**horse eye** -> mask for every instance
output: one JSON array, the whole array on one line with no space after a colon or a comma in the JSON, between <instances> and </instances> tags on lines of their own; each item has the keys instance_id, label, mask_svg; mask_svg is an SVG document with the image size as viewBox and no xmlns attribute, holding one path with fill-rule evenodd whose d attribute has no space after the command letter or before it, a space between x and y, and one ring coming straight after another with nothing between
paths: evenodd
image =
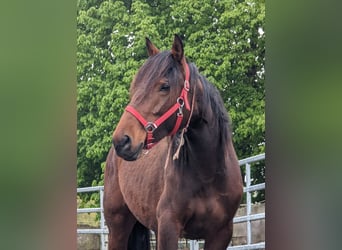
<instances>
[{"instance_id":1,"label":"horse eye","mask_svg":"<svg viewBox=\"0 0 342 250\"><path fill-rule=\"evenodd\" d=\"M165 92L169 91L170 89L170 85L168 83L164 83L160 88L160 91Z\"/></svg>"}]
</instances>

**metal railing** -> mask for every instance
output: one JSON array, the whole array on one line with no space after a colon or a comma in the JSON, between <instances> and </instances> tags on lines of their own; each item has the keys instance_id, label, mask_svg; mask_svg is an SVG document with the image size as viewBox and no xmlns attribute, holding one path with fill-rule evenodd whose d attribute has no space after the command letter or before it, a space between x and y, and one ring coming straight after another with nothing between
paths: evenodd
<instances>
[{"instance_id":1,"label":"metal railing","mask_svg":"<svg viewBox=\"0 0 342 250\"><path fill-rule=\"evenodd\" d=\"M252 230L251 223L252 221L265 219L265 212L262 213L252 214L252 194L250 193L257 191L265 189L265 183L251 185L251 164L257 162L261 161L265 159L265 153L246 158L239 161L239 166L245 166L245 180L246 186L244 187L244 191L246 194L246 215L244 216L235 217L233 221L234 224L239 223L246 222L247 232L247 237L246 244L242 245L230 246L226 249L231 250L238 250L261 249L265 249L265 242L252 243ZM77 193L88 192L100 192L100 207L96 208L77 208L77 214L84 213L100 213L100 228L96 229L77 229L77 234L100 234L101 238L101 250L107 250L107 241L108 229L105 224L105 221L103 211L103 196L104 186L97 186L93 187L77 188ZM190 250L199 250L199 244L204 241L190 240L189 243Z\"/></svg>"},{"instance_id":2,"label":"metal railing","mask_svg":"<svg viewBox=\"0 0 342 250\"><path fill-rule=\"evenodd\" d=\"M247 230L247 244L238 246L231 246L226 249L232 250L236 250L259 249L265 249L265 242L252 243L252 236L251 221L265 219L265 212L262 213L252 214L252 198L251 193L257 191L265 189L265 183L256 184L251 186L251 164L265 159L265 153L258 155L243 159L239 161L240 166L245 166L245 180L246 186L244 187L244 191L246 194L246 215L244 216L235 217L233 220L234 224L237 223L246 222Z\"/></svg>"},{"instance_id":3,"label":"metal railing","mask_svg":"<svg viewBox=\"0 0 342 250\"><path fill-rule=\"evenodd\" d=\"M100 196L100 207L96 208L78 208L77 210L77 214L86 213L100 213L100 228L98 229L77 229L77 233L80 234L100 234L101 240L101 250L106 250L107 248L107 241L108 229L106 225L105 224L104 212L103 207L103 198L104 186L93 186L95 187L91 187L77 188L77 193L81 193L88 192L86 193L93 192L99 192Z\"/></svg>"}]
</instances>

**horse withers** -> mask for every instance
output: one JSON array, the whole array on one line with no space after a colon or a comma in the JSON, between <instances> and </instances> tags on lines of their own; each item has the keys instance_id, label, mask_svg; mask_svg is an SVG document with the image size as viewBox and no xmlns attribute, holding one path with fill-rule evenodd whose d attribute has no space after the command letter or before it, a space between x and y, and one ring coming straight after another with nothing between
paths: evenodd
<instances>
[{"instance_id":1,"label":"horse withers","mask_svg":"<svg viewBox=\"0 0 342 250\"><path fill-rule=\"evenodd\" d=\"M104 213L109 232L108 249L115 249L119 250L134 249L140 250L149 249L149 230L154 230L156 237L158 250L178 250L178 238L205 239L204 250L221 250L226 249L232 237L233 225L233 218L241 200L243 187L240 169L232 141L230 120L218 90L199 73L195 65L185 58L181 39L176 34L171 50L161 52L146 37L146 44L149 57L139 70L131 84L130 91L130 100L113 134L113 145L109 152L106 162L104 185Z\"/></svg>"}]
</instances>

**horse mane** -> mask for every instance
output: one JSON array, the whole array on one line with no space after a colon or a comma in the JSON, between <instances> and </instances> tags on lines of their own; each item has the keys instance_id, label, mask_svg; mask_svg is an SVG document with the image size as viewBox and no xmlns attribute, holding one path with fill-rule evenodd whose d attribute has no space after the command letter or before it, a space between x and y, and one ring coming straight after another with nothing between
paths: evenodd
<instances>
[{"instance_id":1,"label":"horse mane","mask_svg":"<svg viewBox=\"0 0 342 250\"><path fill-rule=\"evenodd\" d=\"M224 164L216 164L212 166L216 169L212 172L221 176L226 176L226 165L228 157L228 146L231 139L231 122L218 89L206 79L203 75L199 73L197 67L192 63L188 63L190 70L190 92L194 93L195 91L196 99L194 106L194 111L188 128L186 133L184 133L184 146L180 147L182 139L182 133L178 133L169 152L177 162L176 166L180 169L189 169L189 162L194 162L194 156L196 160L201 151L197 151L197 147L206 142L206 146L214 150L217 156L215 160L224 162ZM213 177L208 174L200 174L203 182L211 181ZM204 134L199 134L197 129L202 127L207 126L208 130L205 130ZM196 85L196 90L194 89Z\"/></svg>"},{"instance_id":2,"label":"horse mane","mask_svg":"<svg viewBox=\"0 0 342 250\"><path fill-rule=\"evenodd\" d=\"M231 120L227 111L225 107L221 96L217 88L211 83L201 74L198 71L197 67L192 63L189 64L191 75L191 85L199 84L196 82L200 80L202 90L197 99L200 111L199 117L197 119L203 120L213 131L216 131L220 134L218 135L223 152L227 152L226 148L229 140L231 139Z\"/></svg>"}]
</instances>

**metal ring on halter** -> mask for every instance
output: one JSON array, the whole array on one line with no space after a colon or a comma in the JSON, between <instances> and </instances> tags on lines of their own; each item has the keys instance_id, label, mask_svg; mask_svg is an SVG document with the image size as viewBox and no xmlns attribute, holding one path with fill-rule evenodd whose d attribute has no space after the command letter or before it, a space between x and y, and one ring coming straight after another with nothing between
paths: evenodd
<instances>
[{"instance_id":1,"label":"metal ring on halter","mask_svg":"<svg viewBox=\"0 0 342 250\"><path fill-rule=\"evenodd\" d=\"M177 103L181 105L180 106L182 109L185 103L184 99L182 98L184 97L178 97L177 99Z\"/></svg>"},{"instance_id":2,"label":"metal ring on halter","mask_svg":"<svg viewBox=\"0 0 342 250\"><path fill-rule=\"evenodd\" d=\"M157 125L156 124L152 122L148 122L146 126L145 127L146 132L150 133L153 132L154 132L154 131L157 127Z\"/></svg>"}]
</instances>

